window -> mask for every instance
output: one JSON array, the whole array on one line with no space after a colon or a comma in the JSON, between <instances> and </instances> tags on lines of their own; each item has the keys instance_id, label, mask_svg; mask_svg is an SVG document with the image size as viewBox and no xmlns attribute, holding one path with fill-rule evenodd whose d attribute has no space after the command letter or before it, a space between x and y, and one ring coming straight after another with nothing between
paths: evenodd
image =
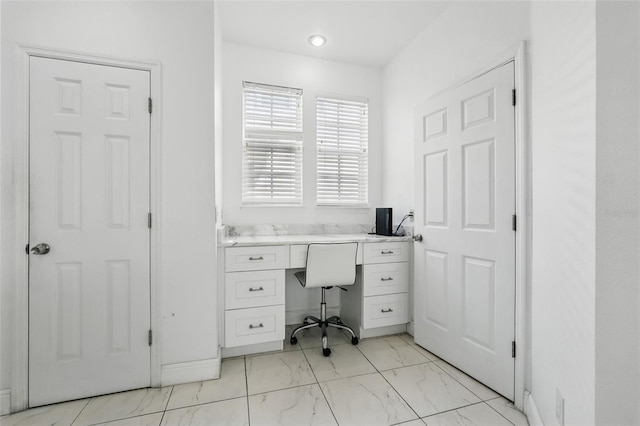
<instances>
[{"instance_id":1,"label":"window","mask_svg":"<svg viewBox=\"0 0 640 426\"><path fill-rule=\"evenodd\" d=\"M302 204L302 145L303 141L302 122L302 90L298 89L244 82L243 87L243 167L242 198L243 204Z\"/></svg>"},{"instance_id":2,"label":"window","mask_svg":"<svg viewBox=\"0 0 640 426\"><path fill-rule=\"evenodd\" d=\"M317 111L317 205L358 206L368 206L368 99L361 100L330 96L318 96L316 101Z\"/></svg>"}]
</instances>

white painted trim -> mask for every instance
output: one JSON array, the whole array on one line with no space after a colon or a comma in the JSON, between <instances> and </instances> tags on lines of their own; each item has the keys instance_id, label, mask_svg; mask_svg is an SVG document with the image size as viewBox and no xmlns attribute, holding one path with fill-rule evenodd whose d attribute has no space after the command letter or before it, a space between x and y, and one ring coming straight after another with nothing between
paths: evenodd
<instances>
[{"instance_id":1,"label":"white painted trim","mask_svg":"<svg viewBox=\"0 0 640 426\"><path fill-rule=\"evenodd\" d=\"M534 401L533 396L528 391L524 391L524 412L527 417L528 422L530 426L544 426L542 419Z\"/></svg>"},{"instance_id":2,"label":"white painted trim","mask_svg":"<svg viewBox=\"0 0 640 426\"><path fill-rule=\"evenodd\" d=\"M406 333L412 336L414 336L415 324L414 320L412 320L407 324L407 328Z\"/></svg>"},{"instance_id":3,"label":"white painted trim","mask_svg":"<svg viewBox=\"0 0 640 426\"><path fill-rule=\"evenodd\" d=\"M515 77L516 99L515 113L516 203L517 228L516 237L516 255L515 312L515 336L516 346L514 396L514 404L518 409L524 410L525 394L527 387L530 383L530 333L527 331L531 328L529 302L531 259L531 219L531 150L529 134L530 130L529 106L529 99L527 41L521 41L514 58L515 66Z\"/></svg>"},{"instance_id":4,"label":"white painted trim","mask_svg":"<svg viewBox=\"0 0 640 426\"><path fill-rule=\"evenodd\" d=\"M359 331L359 338L361 339L377 337L396 334L405 333L407 329L407 324L398 324L400 325L395 325L380 327L365 329L361 327Z\"/></svg>"},{"instance_id":5,"label":"white painted trim","mask_svg":"<svg viewBox=\"0 0 640 426\"><path fill-rule=\"evenodd\" d=\"M20 94L16 99L14 107L17 112L17 123L14 144L15 159L14 164L16 207L16 241L19 246L26 245L29 237L29 61L31 56L65 60L146 71L150 71L151 92L154 99L154 110L151 115L150 134L150 207L154 217L150 240L150 281L151 327L154 332L154 343L151 347L151 357L150 386L161 386L161 352L159 343L162 335L160 309L160 297L161 279L160 268L161 214L160 209L161 179L160 181L162 134L162 66L160 61L136 61L112 57L106 57L78 52L23 44L17 44L15 48L16 54L15 74ZM16 276L14 321L15 329L14 340L11 412L21 411L28 408L28 347L29 333L28 322L29 314L28 291L28 255L16 258Z\"/></svg>"},{"instance_id":6,"label":"white painted trim","mask_svg":"<svg viewBox=\"0 0 640 426\"><path fill-rule=\"evenodd\" d=\"M249 345L226 348L222 348L222 358L229 358L233 357L267 352L278 351L283 351L283 340L278 341L270 342Z\"/></svg>"},{"instance_id":7,"label":"white painted trim","mask_svg":"<svg viewBox=\"0 0 640 426\"><path fill-rule=\"evenodd\" d=\"M11 390L0 390L0 416L2 416L10 414L11 410Z\"/></svg>"},{"instance_id":8,"label":"white painted trim","mask_svg":"<svg viewBox=\"0 0 640 426\"><path fill-rule=\"evenodd\" d=\"M164 365L162 367L161 386L166 386L217 379L220 378L221 360L220 353L217 358L188 362Z\"/></svg>"}]
</instances>

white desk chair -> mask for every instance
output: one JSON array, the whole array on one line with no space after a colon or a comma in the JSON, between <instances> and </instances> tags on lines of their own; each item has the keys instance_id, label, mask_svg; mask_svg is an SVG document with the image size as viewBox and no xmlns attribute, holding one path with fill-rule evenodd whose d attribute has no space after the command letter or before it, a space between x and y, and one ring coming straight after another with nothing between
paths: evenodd
<instances>
[{"instance_id":1,"label":"white desk chair","mask_svg":"<svg viewBox=\"0 0 640 426\"><path fill-rule=\"evenodd\" d=\"M309 316L305 317L303 324L295 329L291 335L290 342L294 346L297 342L296 334L302 330L319 326L322 330L322 347L324 356L329 356L331 352L328 346L326 327L332 327L348 331L352 337L352 345L358 345L358 338L352 329L341 321L337 315L326 319L326 312L325 291L333 286L337 286L346 291L342 286L354 285L356 277L356 257L358 244L354 242L344 243L317 243L309 244L307 253L306 270L295 274L304 288L322 287L322 294L320 318Z\"/></svg>"}]
</instances>

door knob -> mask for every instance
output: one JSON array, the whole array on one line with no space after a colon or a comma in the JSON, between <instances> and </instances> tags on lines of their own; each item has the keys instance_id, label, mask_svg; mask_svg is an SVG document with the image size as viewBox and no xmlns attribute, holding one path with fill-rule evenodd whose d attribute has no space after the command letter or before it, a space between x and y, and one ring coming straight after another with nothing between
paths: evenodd
<instances>
[{"instance_id":1,"label":"door knob","mask_svg":"<svg viewBox=\"0 0 640 426\"><path fill-rule=\"evenodd\" d=\"M422 235L420 234L415 234L417 235L413 236L413 240L417 242L421 242L423 239Z\"/></svg>"},{"instance_id":2,"label":"door knob","mask_svg":"<svg viewBox=\"0 0 640 426\"><path fill-rule=\"evenodd\" d=\"M44 255L50 252L50 247L47 243L41 243L31 248L31 253L35 255Z\"/></svg>"}]
</instances>

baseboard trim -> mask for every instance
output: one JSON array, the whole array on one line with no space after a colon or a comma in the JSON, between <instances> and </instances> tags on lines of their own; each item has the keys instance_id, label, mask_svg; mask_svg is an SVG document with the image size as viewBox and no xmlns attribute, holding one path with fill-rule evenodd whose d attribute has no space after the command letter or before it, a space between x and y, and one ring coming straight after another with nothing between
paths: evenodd
<instances>
[{"instance_id":1,"label":"baseboard trim","mask_svg":"<svg viewBox=\"0 0 640 426\"><path fill-rule=\"evenodd\" d=\"M408 322L406 332L412 336L414 336L414 328L415 324L414 321Z\"/></svg>"},{"instance_id":2,"label":"baseboard trim","mask_svg":"<svg viewBox=\"0 0 640 426\"><path fill-rule=\"evenodd\" d=\"M407 324L402 324L398 325L379 327L367 329L360 328L360 339L367 338L378 337L382 336L402 333L406 332L407 328Z\"/></svg>"},{"instance_id":3,"label":"baseboard trim","mask_svg":"<svg viewBox=\"0 0 640 426\"><path fill-rule=\"evenodd\" d=\"M524 398L524 412L527 417L530 426L545 426L542 420L539 412L535 404L533 397L529 391L525 391Z\"/></svg>"},{"instance_id":4,"label":"baseboard trim","mask_svg":"<svg viewBox=\"0 0 640 426\"><path fill-rule=\"evenodd\" d=\"M283 349L283 339L278 341L270 342L249 345L234 347L226 348L222 348L222 358L228 358L265 352L282 351Z\"/></svg>"},{"instance_id":5,"label":"baseboard trim","mask_svg":"<svg viewBox=\"0 0 640 426\"><path fill-rule=\"evenodd\" d=\"M3 415L7 415L11 413L11 390L0 390L0 415L5 416Z\"/></svg>"},{"instance_id":6,"label":"baseboard trim","mask_svg":"<svg viewBox=\"0 0 640 426\"><path fill-rule=\"evenodd\" d=\"M221 358L221 353L219 348L217 358L188 362L163 365L161 373L161 385L165 386L216 379L220 378Z\"/></svg>"},{"instance_id":7,"label":"baseboard trim","mask_svg":"<svg viewBox=\"0 0 640 426\"><path fill-rule=\"evenodd\" d=\"M285 325L297 325L302 323L303 319L307 316L311 316L320 317L320 308L315 308L311 309L297 310L285 311ZM339 316L340 312L340 307L338 306L336 307L327 307L327 317L335 316Z\"/></svg>"}]
</instances>

